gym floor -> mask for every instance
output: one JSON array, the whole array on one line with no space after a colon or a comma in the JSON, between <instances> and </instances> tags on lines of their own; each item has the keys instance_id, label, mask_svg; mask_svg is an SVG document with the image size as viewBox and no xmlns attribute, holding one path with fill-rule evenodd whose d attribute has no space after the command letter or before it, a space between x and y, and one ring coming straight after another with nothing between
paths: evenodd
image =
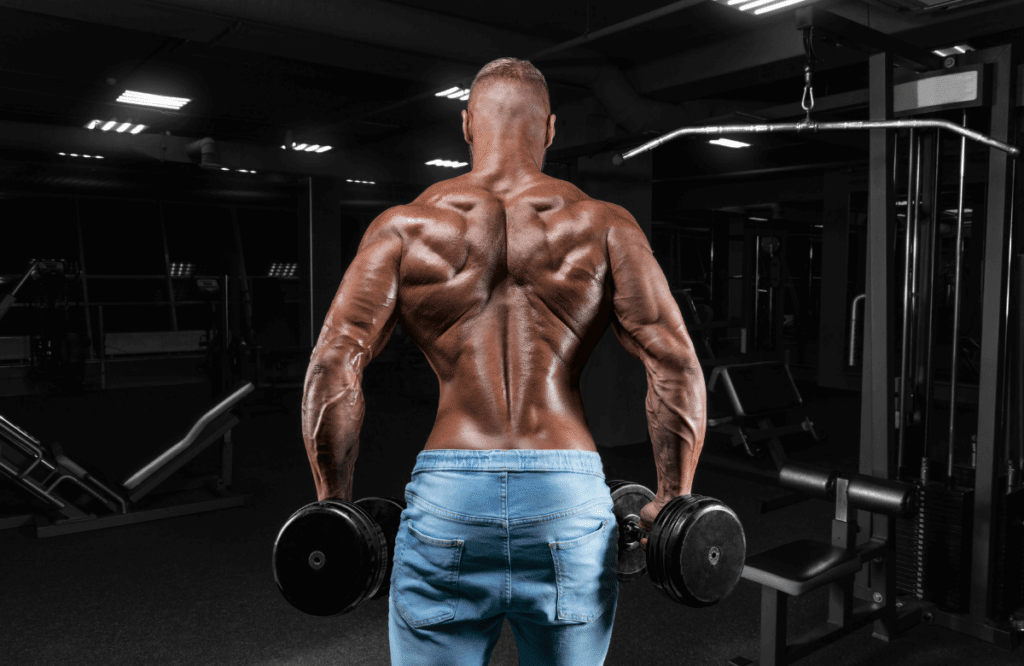
<instances>
[{"instance_id":1,"label":"gym floor","mask_svg":"<svg viewBox=\"0 0 1024 666\"><path fill-rule=\"evenodd\" d=\"M225 665L344 664L348 666L386 666L389 662L386 602L369 602L348 615L332 618L307 617L290 607L276 590L270 570L271 545L281 524L296 509L316 498L300 435L299 392L256 393L247 398L235 436L235 491L249 495L249 503L241 508L38 540L18 530L0 531L0 591L0 664ZM211 400L205 384L116 390L79 396L28 396L4 400L0 413L45 442L61 441L68 456L118 479L173 440ZM742 580L732 595L714 608L692 609L670 602L646 578L621 585L615 628L606 664L613 666L642 660L653 664L722 665L735 655L757 658L760 588ZM433 420L433 406L369 394L354 491L356 496L401 495ZM1022 656L941 628L919 625L890 644L872 638L867 627L798 662L802 666L1020 664ZM716 496L734 508L744 523L750 554L799 538L826 539L830 529L831 505L815 499L759 516L758 501L779 495L780 489L728 477L698 468L694 492ZM793 458L854 469L857 455L859 395L801 386L812 418L831 435L822 445L794 436L785 442ZM642 444L601 451L607 479L626 478L657 487L650 445ZM822 589L790 603L790 636L794 638L824 619L828 593ZM507 624L489 662L494 666L517 665L519 655ZM0 509L12 512L19 497L6 485L0 488ZM704 450L724 450L725 442L709 437ZM214 462L201 456L193 463L197 469Z\"/></svg>"}]
</instances>

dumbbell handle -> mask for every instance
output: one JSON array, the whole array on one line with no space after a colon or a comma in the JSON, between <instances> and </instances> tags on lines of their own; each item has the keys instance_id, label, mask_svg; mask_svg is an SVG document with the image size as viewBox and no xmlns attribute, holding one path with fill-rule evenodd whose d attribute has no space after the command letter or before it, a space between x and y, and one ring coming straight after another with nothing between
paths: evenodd
<instances>
[{"instance_id":1,"label":"dumbbell handle","mask_svg":"<svg viewBox=\"0 0 1024 666\"><path fill-rule=\"evenodd\" d=\"M625 549L630 551L635 549L641 547L641 539L648 537L650 531L642 527L639 522L640 518L634 514L630 514L624 518L620 525L620 533Z\"/></svg>"}]
</instances>

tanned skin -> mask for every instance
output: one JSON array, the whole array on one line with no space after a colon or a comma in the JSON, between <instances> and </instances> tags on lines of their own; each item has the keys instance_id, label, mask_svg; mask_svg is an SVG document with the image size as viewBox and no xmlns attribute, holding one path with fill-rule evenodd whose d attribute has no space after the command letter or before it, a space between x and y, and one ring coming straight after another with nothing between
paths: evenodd
<instances>
[{"instance_id":1,"label":"tanned skin","mask_svg":"<svg viewBox=\"0 0 1024 666\"><path fill-rule=\"evenodd\" d=\"M658 478L657 497L641 511L641 523L648 529L662 507L675 496L689 494L706 429L706 395L702 373L678 307L641 227L623 207L590 198L571 184L542 174L543 158L556 133L546 94L523 82L493 78L480 80L463 115L463 132L472 154L472 171L431 186L410 204L389 209L370 224L327 314L307 372L302 408L303 435L319 498L352 499L353 470L365 408L361 384L364 368L384 347L398 322L422 351L439 378L440 392L437 416L425 449L596 449L585 418L579 380L582 369L609 322L622 346L645 365L648 383L646 409Z\"/></svg>"}]
</instances>

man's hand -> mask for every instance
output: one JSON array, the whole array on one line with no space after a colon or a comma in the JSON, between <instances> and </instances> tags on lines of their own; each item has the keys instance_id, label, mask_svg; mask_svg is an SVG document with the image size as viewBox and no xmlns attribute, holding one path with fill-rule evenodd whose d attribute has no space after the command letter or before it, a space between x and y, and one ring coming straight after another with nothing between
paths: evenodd
<instances>
[{"instance_id":1,"label":"man's hand","mask_svg":"<svg viewBox=\"0 0 1024 666\"><path fill-rule=\"evenodd\" d=\"M664 499L656 497L655 500L645 505L641 510L639 516L640 520L638 525L645 530L650 531L656 518L663 508L672 498ZM646 552L648 538L645 537L641 539L641 544Z\"/></svg>"}]
</instances>

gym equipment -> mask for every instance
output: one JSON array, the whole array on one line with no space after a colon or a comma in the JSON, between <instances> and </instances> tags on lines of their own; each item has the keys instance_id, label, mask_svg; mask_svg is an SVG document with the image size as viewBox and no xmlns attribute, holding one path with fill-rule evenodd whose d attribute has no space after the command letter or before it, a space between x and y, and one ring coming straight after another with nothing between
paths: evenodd
<instances>
[{"instance_id":1,"label":"gym equipment","mask_svg":"<svg viewBox=\"0 0 1024 666\"><path fill-rule=\"evenodd\" d=\"M64 264L63 260L38 260L32 259L29 263L29 268L13 289L0 300L0 320L17 300L17 294L30 277L53 273L63 273L64 269Z\"/></svg>"},{"instance_id":2,"label":"gym equipment","mask_svg":"<svg viewBox=\"0 0 1024 666\"><path fill-rule=\"evenodd\" d=\"M723 503L713 498L697 495L680 496L673 499L661 509L649 532L640 527L639 511L656 497L651 490L639 484L621 480L608 482L619 527L619 580L628 581L649 573L652 581L665 596L678 603L693 607L706 607L716 604L733 590L742 573L746 544L742 525L734 512ZM640 543L643 537L649 538L646 552Z\"/></svg>"},{"instance_id":3,"label":"gym equipment","mask_svg":"<svg viewBox=\"0 0 1024 666\"><path fill-rule=\"evenodd\" d=\"M909 484L862 475L843 476L838 471L789 461L780 472L780 483L785 487L813 497L836 501L831 543L808 540L794 541L747 558L741 577L762 585L760 666L781 666L795 661L879 618L896 616L896 595L886 597L878 592L858 608L854 608L854 575L870 561L875 567L889 556L890 544L876 537L857 544L858 528L855 509L892 516L904 516L914 510L916 499L915 487ZM800 597L826 584L830 585L828 622L792 642L787 640L787 602L789 597ZM729 662L733 666L746 666L754 662L737 656Z\"/></svg>"},{"instance_id":4,"label":"gym equipment","mask_svg":"<svg viewBox=\"0 0 1024 666\"><path fill-rule=\"evenodd\" d=\"M1015 158L1020 155L1020 148L992 138L984 134L945 120L916 120L905 120L825 122L804 121L793 123L777 123L714 125L682 128L675 130L624 153L613 157L613 163L620 167L625 161L679 137L693 135L716 135L787 132L812 132L834 130L857 130L919 128L939 128L958 134L968 139L1002 151Z\"/></svg>"},{"instance_id":5,"label":"gym equipment","mask_svg":"<svg viewBox=\"0 0 1024 666\"><path fill-rule=\"evenodd\" d=\"M759 442L764 442L777 471L785 461L786 457L779 437L800 432L808 432L817 442L823 438L807 415L798 423L775 426L772 419L788 410L797 409L803 405L802 397L792 377L787 363L779 361L763 361L751 363L728 362L716 359L710 347L706 347L700 361L705 372L710 371L706 378L708 405L707 427L709 432L728 436L733 446L742 448L749 457L757 457L762 450ZM738 468L736 463L705 451L701 460L719 471L750 475L752 471ZM687 329L696 326L695 309L691 296L685 291L676 292ZM774 479L774 474L754 471L756 476Z\"/></svg>"},{"instance_id":6,"label":"gym equipment","mask_svg":"<svg viewBox=\"0 0 1024 666\"><path fill-rule=\"evenodd\" d=\"M44 444L0 415L0 473L47 506L43 512L0 519L0 529L19 527L34 522L36 537L54 536L244 505L247 497L231 493L232 428L240 422L230 411L255 388L248 382L237 387L201 416L192 426L187 434L126 479L120 486L112 487L66 456L58 443ZM216 441L222 441L220 476L184 480L175 484L169 477ZM215 498L196 502L195 497L179 502L162 497L144 505L143 499L161 486L168 491L206 488ZM87 494L80 497L67 493L64 487L69 483ZM112 513L105 515L95 515L92 499Z\"/></svg>"},{"instance_id":7,"label":"gym equipment","mask_svg":"<svg viewBox=\"0 0 1024 666\"><path fill-rule=\"evenodd\" d=\"M707 384L707 393L718 395L720 391L725 394L732 416L725 419L716 417L714 426L717 430L731 435L734 443L740 443L751 457L757 453L751 444L768 439L770 455L780 469L785 457L778 437L799 432L807 432L816 440L821 439L810 418L805 416L801 422L775 427L771 420L771 416L802 405L802 397L792 377L788 365L782 362L763 361L752 363L738 363L718 366L713 369ZM751 423L756 421L757 429L751 428Z\"/></svg>"},{"instance_id":8,"label":"gym equipment","mask_svg":"<svg viewBox=\"0 0 1024 666\"><path fill-rule=\"evenodd\" d=\"M1024 591L1013 581L1023 578L1024 544L1017 530L1021 509L1008 496L1021 491L1019 464L1007 464L1011 458L1019 459L1020 432L1013 433L1012 422L1020 420L1019 361L1008 369L1006 354L1015 342L1008 322L1021 298L1014 294L1013 273L1020 254L1014 238L1014 197L1019 188L1016 170L1018 111L1015 99L1020 45L1002 44L945 60L941 71L930 65L896 71L909 46L859 24L849 30L823 12L807 16L802 28L838 33L837 43L869 46L868 120L859 122L811 122L813 99L808 68L802 107L809 114L799 122L682 128L612 159L618 164L677 137L693 135L845 130L870 132L865 279L864 361L862 365L861 472L882 478L913 479L917 465L904 465L904 455L921 455L922 516L915 518L918 528L904 530L905 540L897 540L897 521L885 513L864 514L865 532L898 550L907 549L904 572L883 562L858 575L856 589L891 598L895 577L906 597L899 613L889 613L874 625L873 634L887 641L912 624L915 613L942 627L1011 649L1020 644L1019 610L1007 611L1024 599ZM975 200L974 230L985 229L971 239L971 268L958 270L975 276L976 285L959 299L975 311L976 377L962 377L959 331L951 343L957 375L945 386L934 378L932 358L947 357L931 337L943 318L958 320L968 312L935 313L936 274L941 273L938 218L949 209L957 237L950 253L954 287L958 292L956 255L962 251L965 201L943 202L942 192L922 197L916 183L930 180L916 158L931 153L911 140L905 214L897 216L898 183L896 143L888 130L903 129L923 138L957 136L962 155L966 142L992 148L976 162L987 164ZM925 85L941 84L969 71L978 73L973 95L938 100L918 95ZM987 127L987 136L945 119L893 119L916 114L946 113L967 108L969 118ZM959 576L926 576L928 563L956 559ZM910 222L897 258L897 240L903 217ZM894 317L904 315L915 335L904 335ZM897 291L909 279L910 288L901 313ZM910 272L899 286L896 271L900 258ZM956 457L968 437L973 443L972 455ZM962 588L969 592L951 611L947 606ZM931 228L914 229L921 216L931 217ZM939 419L950 427L938 438ZM933 402L950 411L936 415ZM1016 563L1011 573L1003 564ZM951 541L958 530L959 546ZM915 428L920 413L923 428Z\"/></svg>"},{"instance_id":9,"label":"gym equipment","mask_svg":"<svg viewBox=\"0 0 1024 666\"><path fill-rule=\"evenodd\" d=\"M388 595L393 564L395 541L405 501L396 499L371 497L351 502L333 499L308 504L294 513L282 527L275 541L272 560L274 580L285 599L298 610L315 616L332 616L348 613L368 599L380 599Z\"/></svg>"}]
</instances>

